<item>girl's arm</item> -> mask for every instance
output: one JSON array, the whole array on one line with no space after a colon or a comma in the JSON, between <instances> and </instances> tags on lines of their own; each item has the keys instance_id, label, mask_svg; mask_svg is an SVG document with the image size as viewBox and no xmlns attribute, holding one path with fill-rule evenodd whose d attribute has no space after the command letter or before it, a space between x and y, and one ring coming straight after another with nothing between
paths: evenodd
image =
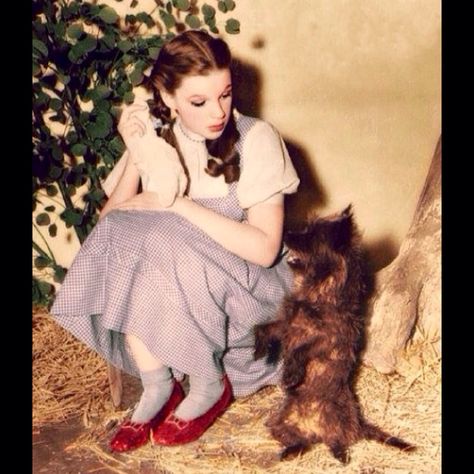
<instances>
[{"instance_id":1,"label":"girl's arm","mask_svg":"<svg viewBox=\"0 0 474 474\"><path fill-rule=\"evenodd\" d=\"M186 198L177 198L174 205L169 209L179 214L201 229L213 239L229 251L250 262L267 267L272 265L281 248L284 215L283 194L277 199L272 198L272 203L260 203L255 205L248 210L247 219L248 223L241 223L221 215Z\"/></svg>"},{"instance_id":2,"label":"girl's arm","mask_svg":"<svg viewBox=\"0 0 474 474\"><path fill-rule=\"evenodd\" d=\"M123 173L110 197L100 213L99 220L120 204L131 198L137 194L140 178L140 176L137 168L130 158L130 153L127 156L127 162Z\"/></svg>"},{"instance_id":3,"label":"girl's arm","mask_svg":"<svg viewBox=\"0 0 474 474\"><path fill-rule=\"evenodd\" d=\"M272 265L281 248L284 212L283 194L273 196L270 202L259 203L248 209L247 223L241 223L233 220L202 206L197 203L186 198L177 197L173 205L165 209L160 203L158 194L151 192L143 192L128 200L117 205L116 208L125 209L143 209L172 211L184 217L229 251L250 262L267 267Z\"/></svg>"},{"instance_id":4,"label":"girl's arm","mask_svg":"<svg viewBox=\"0 0 474 474\"><path fill-rule=\"evenodd\" d=\"M256 204L248 209L247 216L247 223L241 223L213 211L187 198L177 197L173 205L166 208L161 204L157 193L146 191L136 195L136 187L138 183L138 174L136 171L133 192L126 200L118 200L113 203L114 208L123 209L136 209L163 210L172 211L184 217L203 231L218 243L231 252L248 261L256 264L268 267L273 264L281 248L284 214L284 194L274 195L269 201Z\"/></svg>"}]
</instances>

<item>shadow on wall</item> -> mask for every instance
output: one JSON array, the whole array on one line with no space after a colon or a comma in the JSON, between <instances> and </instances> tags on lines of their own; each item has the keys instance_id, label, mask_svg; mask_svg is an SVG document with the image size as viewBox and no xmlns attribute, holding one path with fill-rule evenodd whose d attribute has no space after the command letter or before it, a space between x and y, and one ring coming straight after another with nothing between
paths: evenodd
<instances>
[{"instance_id":1,"label":"shadow on wall","mask_svg":"<svg viewBox=\"0 0 474 474\"><path fill-rule=\"evenodd\" d=\"M260 72L252 65L234 57L233 59L232 72L235 86L233 89L233 100L236 107L242 114L254 117L261 118L261 98L262 82Z\"/></svg>"},{"instance_id":2,"label":"shadow on wall","mask_svg":"<svg viewBox=\"0 0 474 474\"><path fill-rule=\"evenodd\" d=\"M300 179L300 185L297 193L287 196L285 200L285 227L294 229L302 226L309 215L324 207L328 202L328 195L314 169L314 164L317 160L309 156L302 146L283 137L293 164ZM262 99L262 84L261 73L254 65L233 57L233 74L235 86L233 92L235 106L242 114L264 119L261 109ZM398 254L398 247L393 239L388 236L368 245L364 245L370 269L375 272L391 263Z\"/></svg>"},{"instance_id":3,"label":"shadow on wall","mask_svg":"<svg viewBox=\"0 0 474 474\"><path fill-rule=\"evenodd\" d=\"M294 228L304 223L309 212L313 211L317 207L324 206L327 201L326 194L311 165L311 160L301 146L288 140L283 137L293 164L296 170L301 182L297 193L286 197L285 204L286 227ZM261 118L261 98L262 84L261 75L256 67L239 59L234 58L233 71L236 86L234 90L234 104L241 113L254 117Z\"/></svg>"},{"instance_id":4,"label":"shadow on wall","mask_svg":"<svg viewBox=\"0 0 474 474\"><path fill-rule=\"evenodd\" d=\"M327 204L327 195L316 173L310 163L316 161L310 159L305 150L295 143L288 140L284 140L293 164L300 179L300 184L297 193L287 196L285 200L285 206L286 226L289 228L297 228L306 221L307 217L317 209Z\"/></svg>"},{"instance_id":5,"label":"shadow on wall","mask_svg":"<svg viewBox=\"0 0 474 474\"><path fill-rule=\"evenodd\" d=\"M399 251L399 247L396 243L394 239L389 236L386 236L368 245L367 243L364 247L365 253L369 264L370 270L374 273L389 265L397 256Z\"/></svg>"}]
</instances>

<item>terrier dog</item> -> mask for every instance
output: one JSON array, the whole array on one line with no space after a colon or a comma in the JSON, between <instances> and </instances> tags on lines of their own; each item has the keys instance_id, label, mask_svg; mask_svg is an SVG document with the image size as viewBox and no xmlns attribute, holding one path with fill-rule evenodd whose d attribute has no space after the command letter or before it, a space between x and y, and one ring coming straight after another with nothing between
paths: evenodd
<instances>
[{"instance_id":1,"label":"terrier dog","mask_svg":"<svg viewBox=\"0 0 474 474\"><path fill-rule=\"evenodd\" d=\"M288 248L287 261L294 274L292 293L285 299L278 317L275 321L255 326L255 359L267 356L268 363L276 363L279 357L283 357L282 385L286 396L276 416L267 424L274 438L284 446L279 458L285 459L306 451L313 444L321 442L328 446L334 457L345 464L349 462L348 448L360 439L374 440L408 451L415 449L412 445L383 431L379 427L364 420L352 386L362 347L364 323L364 304L368 295L369 277L362 251L359 234L354 222L351 205L341 213L329 217L312 219L303 230L285 234L285 243Z\"/></svg>"}]
</instances>

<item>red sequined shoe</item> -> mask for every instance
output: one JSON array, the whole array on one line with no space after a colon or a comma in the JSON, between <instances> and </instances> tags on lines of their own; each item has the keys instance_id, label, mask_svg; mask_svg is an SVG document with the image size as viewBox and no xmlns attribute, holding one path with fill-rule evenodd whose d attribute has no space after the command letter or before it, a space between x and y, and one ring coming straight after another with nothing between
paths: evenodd
<instances>
[{"instance_id":1,"label":"red sequined shoe","mask_svg":"<svg viewBox=\"0 0 474 474\"><path fill-rule=\"evenodd\" d=\"M197 418L187 421L177 418L173 412L168 415L164 422L153 427L151 437L152 443L162 445L178 445L191 442L199 438L228 407L231 403L233 399L232 388L227 376L223 378L224 386L224 390L219 400L205 413Z\"/></svg>"},{"instance_id":2,"label":"red sequined shoe","mask_svg":"<svg viewBox=\"0 0 474 474\"><path fill-rule=\"evenodd\" d=\"M169 399L158 413L148 422L141 423L128 420L122 423L113 437L109 444L110 450L117 452L124 452L139 448L148 442L150 438L150 434L151 430L163 421L177 407L184 397L184 393L180 384L175 379L172 392Z\"/></svg>"}]
</instances>

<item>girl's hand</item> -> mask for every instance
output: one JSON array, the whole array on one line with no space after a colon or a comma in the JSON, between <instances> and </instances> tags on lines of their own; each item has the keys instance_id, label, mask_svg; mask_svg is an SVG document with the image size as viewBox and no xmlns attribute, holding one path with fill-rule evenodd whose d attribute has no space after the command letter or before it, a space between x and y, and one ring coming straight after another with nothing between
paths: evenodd
<instances>
[{"instance_id":1,"label":"girl's hand","mask_svg":"<svg viewBox=\"0 0 474 474\"><path fill-rule=\"evenodd\" d=\"M126 105L123 109L118 125L118 130L129 151L132 151L136 144L136 140L145 135L147 125L143 120L143 114L148 111L148 106L145 102L137 101L130 105Z\"/></svg>"},{"instance_id":2,"label":"girl's hand","mask_svg":"<svg viewBox=\"0 0 474 474\"><path fill-rule=\"evenodd\" d=\"M114 206L113 209L128 210L170 210L170 207L164 207L161 203L159 199L159 195L157 193L145 191L133 197Z\"/></svg>"}]
</instances>

